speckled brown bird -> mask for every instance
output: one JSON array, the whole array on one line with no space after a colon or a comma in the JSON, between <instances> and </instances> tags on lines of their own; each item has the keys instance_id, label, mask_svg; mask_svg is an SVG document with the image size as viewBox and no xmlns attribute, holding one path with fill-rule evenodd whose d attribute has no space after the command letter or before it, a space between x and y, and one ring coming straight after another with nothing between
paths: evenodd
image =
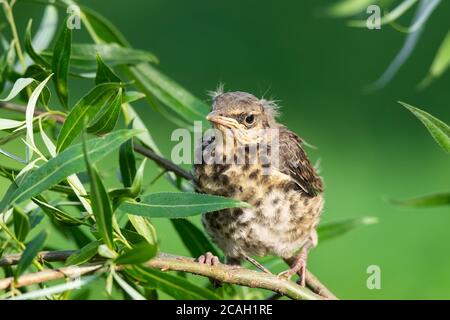
<instances>
[{"instance_id":1,"label":"speckled brown bird","mask_svg":"<svg viewBox=\"0 0 450 320\"><path fill-rule=\"evenodd\" d=\"M194 166L194 173L196 188L198 192L224 196L244 201L250 204L251 208L234 208L206 214L202 218L205 229L213 240L223 251L229 264L239 264L241 260L246 259L266 271L263 266L259 265L251 256L276 255L291 263L291 268L279 275L289 278L296 273L300 275L302 284L305 285L305 275L308 250L317 244L316 229L323 206L323 185L321 180L302 147L303 141L294 133L276 121L277 114L277 105L273 102L258 98L246 92L226 92L218 91L213 96L212 112L206 117L217 131L213 134L204 137L202 145L203 162ZM270 135L261 134L262 129L271 129L278 133L278 147L275 153ZM217 264L219 259L208 253L199 258L200 263ZM229 141L230 137L234 140L230 148L224 148L222 141ZM251 156L256 145L256 157ZM278 161L272 161L274 156L278 156ZM210 160L222 159L222 163ZM222 139L217 139L220 132Z\"/></svg>"}]
</instances>

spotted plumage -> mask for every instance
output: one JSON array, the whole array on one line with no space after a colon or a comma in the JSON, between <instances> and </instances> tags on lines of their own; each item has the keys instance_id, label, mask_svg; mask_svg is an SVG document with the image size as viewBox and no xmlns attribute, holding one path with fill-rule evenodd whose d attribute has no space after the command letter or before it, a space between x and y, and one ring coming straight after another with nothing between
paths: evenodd
<instances>
[{"instance_id":1,"label":"spotted plumage","mask_svg":"<svg viewBox=\"0 0 450 320\"><path fill-rule=\"evenodd\" d=\"M224 196L245 201L250 204L252 208L236 208L205 214L202 220L206 230L213 240L223 251L229 261L237 261L253 256L275 255L287 259L293 259L301 247L308 249L317 242L315 232L323 205L323 184L302 147L302 141L298 136L276 121L277 110L274 103L259 99L250 94L242 92L218 93L213 98L213 107L208 119L217 130L214 134L205 137L201 147L204 158L203 163L193 166L197 192ZM273 143L274 137L262 135L262 131L267 129L276 130L277 134L276 152ZM224 148L224 141L229 143L232 138L231 148ZM223 161L227 159L240 159L244 162ZM219 159L225 163L217 163ZM276 156L278 161L272 161Z\"/></svg>"}]
</instances>

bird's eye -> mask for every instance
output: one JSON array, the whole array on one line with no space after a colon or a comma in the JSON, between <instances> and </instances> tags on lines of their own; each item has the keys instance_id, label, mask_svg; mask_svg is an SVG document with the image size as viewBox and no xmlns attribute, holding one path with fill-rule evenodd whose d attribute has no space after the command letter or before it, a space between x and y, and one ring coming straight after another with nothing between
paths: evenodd
<instances>
[{"instance_id":1,"label":"bird's eye","mask_svg":"<svg viewBox=\"0 0 450 320\"><path fill-rule=\"evenodd\" d=\"M245 117L245 122L248 126L249 125L253 124L255 120L255 116L253 115L249 115Z\"/></svg>"}]
</instances>

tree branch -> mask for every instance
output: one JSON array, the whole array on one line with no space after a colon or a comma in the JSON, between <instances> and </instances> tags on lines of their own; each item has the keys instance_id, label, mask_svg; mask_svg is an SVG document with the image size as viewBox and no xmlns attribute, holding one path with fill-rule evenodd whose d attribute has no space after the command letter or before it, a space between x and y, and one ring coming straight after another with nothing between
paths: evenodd
<instances>
[{"instance_id":1,"label":"tree branch","mask_svg":"<svg viewBox=\"0 0 450 320\"><path fill-rule=\"evenodd\" d=\"M289 280L280 278L275 275L265 273L258 271L249 270L245 268L220 264L213 266L199 263L190 258L162 253L146 263L146 266L164 271L178 271L187 272L206 277L220 282L269 290L296 300L319 300L324 298ZM44 270L39 272L23 275L15 283L13 277L7 278L0 280L0 291L14 286L16 288L64 278L76 277L95 272L106 272L107 270L101 262L87 264L80 266L70 266L52 270ZM63 251L43 252L39 253L38 258L48 261L64 261L75 251L67 250ZM15 254L0 259L0 266L2 267L17 264L21 256L20 254ZM117 266L118 270L125 268L127 266Z\"/></svg>"}]
</instances>

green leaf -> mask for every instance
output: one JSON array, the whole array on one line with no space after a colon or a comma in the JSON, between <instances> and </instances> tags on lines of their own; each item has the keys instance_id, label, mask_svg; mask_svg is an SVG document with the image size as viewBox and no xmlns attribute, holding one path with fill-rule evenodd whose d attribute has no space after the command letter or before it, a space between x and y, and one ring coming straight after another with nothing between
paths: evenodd
<instances>
[{"instance_id":1,"label":"green leaf","mask_svg":"<svg viewBox=\"0 0 450 320\"><path fill-rule=\"evenodd\" d=\"M438 194L433 194L420 197L412 199L404 200L395 200L393 201L394 203L399 205L416 207L420 208L425 207L429 207L445 205L450 205L450 193L436 193Z\"/></svg>"},{"instance_id":2,"label":"green leaf","mask_svg":"<svg viewBox=\"0 0 450 320\"><path fill-rule=\"evenodd\" d=\"M90 161L87 147L85 141L83 141L83 148L86 164L87 171L88 171L91 189L90 194L92 209L96 222L97 229L102 237L105 244L112 250L114 250L113 227L113 209L107 192L96 169Z\"/></svg>"},{"instance_id":3,"label":"green leaf","mask_svg":"<svg viewBox=\"0 0 450 320\"><path fill-rule=\"evenodd\" d=\"M107 19L99 13L92 9L81 5L82 12L85 14L82 18L87 20L89 24L91 24L93 28L89 32L95 32L95 36L100 39L107 43L117 43L125 47L129 45L126 39L122 33Z\"/></svg>"},{"instance_id":4,"label":"green leaf","mask_svg":"<svg viewBox=\"0 0 450 320\"><path fill-rule=\"evenodd\" d=\"M139 167L134 178L133 182L131 186L131 193L133 198L134 198L138 197L142 190L142 187L144 178L144 174L145 166L148 158L144 158Z\"/></svg>"},{"instance_id":5,"label":"green leaf","mask_svg":"<svg viewBox=\"0 0 450 320\"><path fill-rule=\"evenodd\" d=\"M204 194L185 192L187 193L155 193L142 196L140 202L129 200L122 203L119 208L124 211L131 214L149 217L162 218L181 218L220 210L228 208L243 207L250 207L247 203L223 197Z\"/></svg>"},{"instance_id":6,"label":"green leaf","mask_svg":"<svg viewBox=\"0 0 450 320\"><path fill-rule=\"evenodd\" d=\"M97 54L101 56L104 62L110 66L125 65L132 65L146 62L157 63L158 61L154 55L146 51L135 49L122 47L116 44L78 44L74 43L72 46L70 64L74 67L81 69L94 70L97 65L96 61ZM45 51L40 54L47 58L53 57L54 53Z\"/></svg>"},{"instance_id":7,"label":"green leaf","mask_svg":"<svg viewBox=\"0 0 450 320\"><path fill-rule=\"evenodd\" d=\"M9 49L5 49L5 51L0 58L0 92L3 91L5 83L6 83L10 75L14 70L15 56L16 55L15 48L15 40L13 40L9 45Z\"/></svg>"},{"instance_id":8,"label":"green leaf","mask_svg":"<svg viewBox=\"0 0 450 320\"><path fill-rule=\"evenodd\" d=\"M34 79L30 78L20 78L16 80L10 92L6 98L0 99L0 101L9 101L15 98L20 92L34 81Z\"/></svg>"},{"instance_id":9,"label":"green leaf","mask_svg":"<svg viewBox=\"0 0 450 320\"><path fill-rule=\"evenodd\" d=\"M321 242L332 239L347 233L352 230L358 227L378 223L378 219L375 217L366 216L368 217L349 218L339 221L332 222L321 224L317 229L320 243Z\"/></svg>"},{"instance_id":10,"label":"green leaf","mask_svg":"<svg viewBox=\"0 0 450 320\"><path fill-rule=\"evenodd\" d=\"M102 242L98 241L94 241L89 243L79 250L72 254L68 257L65 263L67 265L78 265L83 264L87 262L97 254L98 248Z\"/></svg>"},{"instance_id":11,"label":"green leaf","mask_svg":"<svg viewBox=\"0 0 450 320\"><path fill-rule=\"evenodd\" d=\"M450 152L450 127L446 124L428 113L410 105L406 103L399 101L399 103L413 113L424 125L428 130L431 135L435 140L446 152Z\"/></svg>"},{"instance_id":12,"label":"green leaf","mask_svg":"<svg viewBox=\"0 0 450 320\"><path fill-rule=\"evenodd\" d=\"M129 67L131 76L135 81L140 90L146 94L150 104L154 105L153 97L155 97L188 123L195 121L203 120L209 111L209 106L194 96L172 80L150 65L148 64L141 64L134 67Z\"/></svg>"},{"instance_id":13,"label":"green leaf","mask_svg":"<svg viewBox=\"0 0 450 320\"><path fill-rule=\"evenodd\" d=\"M38 53L36 51L33 47L32 40L31 31L32 23L32 19L30 19L27 26L26 30L25 39L25 50L32 60L36 63L47 68L51 68L51 64Z\"/></svg>"},{"instance_id":14,"label":"green leaf","mask_svg":"<svg viewBox=\"0 0 450 320\"><path fill-rule=\"evenodd\" d=\"M121 82L120 78L115 74L113 70L106 65L103 61L100 55L97 54L97 70L96 74L95 83L98 84L110 82Z\"/></svg>"},{"instance_id":15,"label":"green leaf","mask_svg":"<svg viewBox=\"0 0 450 320\"><path fill-rule=\"evenodd\" d=\"M45 80L50 74L50 72L43 68L42 67L41 65L34 64L30 66L29 66L25 72L24 77L31 78L41 82Z\"/></svg>"},{"instance_id":16,"label":"green leaf","mask_svg":"<svg viewBox=\"0 0 450 320\"><path fill-rule=\"evenodd\" d=\"M0 118L0 130L4 130L11 129L15 128L20 127L26 122L22 121L18 121L9 119L6 119Z\"/></svg>"},{"instance_id":17,"label":"green leaf","mask_svg":"<svg viewBox=\"0 0 450 320\"><path fill-rule=\"evenodd\" d=\"M143 98L145 98L145 94L137 91L126 91L122 98L122 104L134 102Z\"/></svg>"},{"instance_id":18,"label":"green leaf","mask_svg":"<svg viewBox=\"0 0 450 320\"><path fill-rule=\"evenodd\" d=\"M29 219L27 215L19 208L18 207L14 207L13 211L14 225L14 232L16 236L17 239L22 242L25 240L31 228Z\"/></svg>"},{"instance_id":19,"label":"green leaf","mask_svg":"<svg viewBox=\"0 0 450 320\"><path fill-rule=\"evenodd\" d=\"M44 246L47 236L46 231L42 231L31 240L27 245L21 257L17 267L14 275L16 279L30 266L33 260Z\"/></svg>"},{"instance_id":20,"label":"green leaf","mask_svg":"<svg viewBox=\"0 0 450 320\"><path fill-rule=\"evenodd\" d=\"M46 215L58 222L64 225L69 226L90 225L88 224L82 220L75 218L59 209L45 202L43 198L42 197L38 197L36 198L32 198L32 201L36 203L42 210Z\"/></svg>"},{"instance_id":21,"label":"green leaf","mask_svg":"<svg viewBox=\"0 0 450 320\"><path fill-rule=\"evenodd\" d=\"M172 224L179 235L183 243L193 257L198 257L210 251L213 255L218 256L220 255L210 241L201 230L187 219L171 219Z\"/></svg>"},{"instance_id":22,"label":"green leaf","mask_svg":"<svg viewBox=\"0 0 450 320\"><path fill-rule=\"evenodd\" d=\"M56 156L27 176L11 196L5 197L0 204L0 212L2 212L11 204L29 199L46 190L73 174L85 170L85 164L83 154L83 148L82 144L78 144L69 148ZM96 163L112 152L116 148L117 148L126 140L139 133L139 131L133 130L118 130L104 137L92 139L87 142L87 148L92 163Z\"/></svg>"},{"instance_id":23,"label":"green leaf","mask_svg":"<svg viewBox=\"0 0 450 320\"><path fill-rule=\"evenodd\" d=\"M107 245L103 244L98 247L98 254L102 257L103 257L107 259L113 259L117 258L118 254L113 250L108 247Z\"/></svg>"},{"instance_id":24,"label":"green leaf","mask_svg":"<svg viewBox=\"0 0 450 320\"><path fill-rule=\"evenodd\" d=\"M151 245L147 242L141 242L134 246L134 248L127 250L118 257L115 261L118 264L139 264L144 263L156 256L157 250L157 245Z\"/></svg>"},{"instance_id":25,"label":"green leaf","mask_svg":"<svg viewBox=\"0 0 450 320\"><path fill-rule=\"evenodd\" d=\"M72 29L67 27L67 18L63 24L56 42L52 59L52 69L55 74L54 81L57 94L62 104L67 108L68 106L68 83L69 65L71 56L72 46Z\"/></svg>"},{"instance_id":26,"label":"green leaf","mask_svg":"<svg viewBox=\"0 0 450 320\"><path fill-rule=\"evenodd\" d=\"M85 119L90 120L100 109L117 91L120 85L117 83L105 83L96 86L86 95L79 100L66 119L58 137L57 146L57 151L58 153L67 148L83 129L85 125Z\"/></svg>"},{"instance_id":27,"label":"green leaf","mask_svg":"<svg viewBox=\"0 0 450 320\"><path fill-rule=\"evenodd\" d=\"M93 275L73 280L66 283L52 286L42 289L29 292L15 296L9 300L27 300L36 299L53 295L61 293L67 291L72 290L76 290L85 285L91 282L99 277L99 275Z\"/></svg>"},{"instance_id":28,"label":"green leaf","mask_svg":"<svg viewBox=\"0 0 450 320\"><path fill-rule=\"evenodd\" d=\"M34 138L33 126L34 114L35 108L38 100L41 93L52 76L51 73L44 81L40 83L32 93L28 101L26 109L26 124L27 132L26 139L27 145L27 163L31 159L33 152L33 148L36 149Z\"/></svg>"},{"instance_id":29,"label":"green leaf","mask_svg":"<svg viewBox=\"0 0 450 320\"><path fill-rule=\"evenodd\" d=\"M142 236L150 245L155 246L158 244L156 231L154 227L148 219L144 217L138 216L128 215L128 217L135 230L136 230L138 234Z\"/></svg>"},{"instance_id":30,"label":"green leaf","mask_svg":"<svg viewBox=\"0 0 450 320\"><path fill-rule=\"evenodd\" d=\"M122 88L119 88L115 96L110 99L107 103L100 111L92 122L92 124L87 128L87 132L98 135L102 135L108 133L113 130L118 120L120 114L122 101Z\"/></svg>"},{"instance_id":31,"label":"green leaf","mask_svg":"<svg viewBox=\"0 0 450 320\"><path fill-rule=\"evenodd\" d=\"M124 280L117 274L116 274L113 270L112 275L116 281L125 292L134 300L147 300L142 295Z\"/></svg>"},{"instance_id":32,"label":"green leaf","mask_svg":"<svg viewBox=\"0 0 450 320\"><path fill-rule=\"evenodd\" d=\"M427 76L419 85L420 88L423 88L430 84L432 80L439 77L447 70L450 65L450 31L449 31L443 41L439 48L437 53L433 61Z\"/></svg>"},{"instance_id":33,"label":"green leaf","mask_svg":"<svg viewBox=\"0 0 450 320\"><path fill-rule=\"evenodd\" d=\"M220 300L220 296L219 296L210 290L196 285L183 278L152 269L139 266L135 266L132 268L126 270L126 273L133 278L140 282L141 285L147 286L161 290L176 299L189 300Z\"/></svg>"},{"instance_id":34,"label":"green leaf","mask_svg":"<svg viewBox=\"0 0 450 320\"><path fill-rule=\"evenodd\" d=\"M136 161L133 149L133 139L130 139L120 146L119 159L120 170L122 182L125 187L131 187L136 174Z\"/></svg>"},{"instance_id":35,"label":"green leaf","mask_svg":"<svg viewBox=\"0 0 450 320\"><path fill-rule=\"evenodd\" d=\"M336 17L345 17L352 16L361 12L365 12L368 6L375 4L379 1L377 0L341 0L334 3L325 10L328 15Z\"/></svg>"}]
</instances>

